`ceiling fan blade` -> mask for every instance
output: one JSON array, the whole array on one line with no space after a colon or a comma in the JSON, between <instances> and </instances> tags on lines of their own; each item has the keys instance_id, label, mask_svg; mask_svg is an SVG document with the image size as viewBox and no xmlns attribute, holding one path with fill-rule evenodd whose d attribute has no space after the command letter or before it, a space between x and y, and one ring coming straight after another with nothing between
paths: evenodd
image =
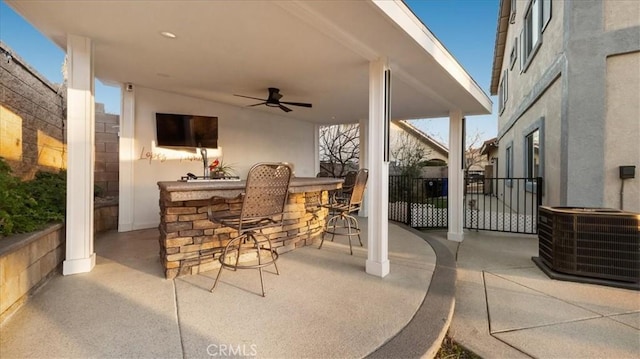
<instances>
[{"instance_id":1,"label":"ceiling fan blade","mask_svg":"<svg viewBox=\"0 0 640 359\"><path fill-rule=\"evenodd\" d=\"M311 108L312 106L312 104L308 103L290 102L288 102L280 101L281 104L285 104L289 105L305 107Z\"/></svg>"},{"instance_id":2,"label":"ceiling fan blade","mask_svg":"<svg viewBox=\"0 0 640 359\"><path fill-rule=\"evenodd\" d=\"M285 106L281 104L279 105L280 109L281 109L286 112L291 112L292 110Z\"/></svg>"},{"instance_id":3,"label":"ceiling fan blade","mask_svg":"<svg viewBox=\"0 0 640 359\"><path fill-rule=\"evenodd\" d=\"M247 105L246 107L253 107L261 105L264 105L268 102L262 102L260 103L259 103L251 105Z\"/></svg>"},{"instance_id":4,"label":"ceiling fan blade","mask_svg":"<svg viewBox=\"0 0 640 359\"><path fill-rule=\"evenodd\" d=\"M253 97L247 96L242 95L234 94L234 96L246 98L258 100L265 101L265 99Z\"/></svg>"}]
</instances>

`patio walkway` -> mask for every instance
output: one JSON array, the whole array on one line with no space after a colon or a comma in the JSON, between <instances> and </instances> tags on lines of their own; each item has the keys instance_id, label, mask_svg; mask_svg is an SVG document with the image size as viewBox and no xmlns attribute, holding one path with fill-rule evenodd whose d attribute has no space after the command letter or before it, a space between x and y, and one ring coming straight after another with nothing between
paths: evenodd
<instances>
[{"instance_id":1,"label":"patio walkway","mask_svg":"<svg viewBox=\"0 0 640 359\"><path fill-rule=\"evenodd\" d=\"M346 240L326 241L322 250L309 246L282 255L278 263L281 276L265 273L266 299L259 296L260 284L257 271L224 272L219 286L213 294L208 292L217 271L170 280L164 279L159 262L157 229L99 235L96 241L97 264L92 272L65 277L55 276L35 294L32 299L0 328L0 354L1 358L106 357L185 358L219 356L282 358L357 358L369 355L384 357L414 357L435 353L452 316L455 273L452 258L446 248L436 242L434 247L450 258L448 267L436 269L436 255L430 245L414 232L390 223L390 247L391 273L383 279L365 274L366 249L354 246L354 255L350 257ZM366 229L366 219L361 219L361 226Z\"/></svg>"},{"instance_id":2,"label":"patio walkway","mask_svg":"<svg viewBox=\"0 0 640 359\"><path fill-rule=\"evenodd\" d=\"M448 334L456 341L484 358L640 358L640 295L638 291L596 285L554 280L549 278L531 261L531 257L538 255L538 236L469 231L461 244L446 241L446 232L430 232L426 235L439 241L457 255L456 309Z\"/></svg>"}]
</instances>

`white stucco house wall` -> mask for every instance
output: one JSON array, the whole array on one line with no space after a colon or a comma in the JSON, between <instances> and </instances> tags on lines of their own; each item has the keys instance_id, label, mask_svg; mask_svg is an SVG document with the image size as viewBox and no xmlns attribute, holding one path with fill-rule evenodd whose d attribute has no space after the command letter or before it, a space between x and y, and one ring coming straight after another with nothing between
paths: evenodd
<instances>
[{"instance_id":1,"label":"white stucco house wall","mask_svg":"<svg viewBox=\"0 0 640 359\"><path fill-rule=\"evenodd\" d=\"M501 0L498 20L491 86L491 94L498 95L499 119L498 139L499 145L498 177L544 177L543 204L553 206L603 207L640 212L640 79L640 1L617 1ZM620 194L623 184L619 176L619 166L636 166L636 178L624 180L624 193Z\"/></svg>"}]
</instances>

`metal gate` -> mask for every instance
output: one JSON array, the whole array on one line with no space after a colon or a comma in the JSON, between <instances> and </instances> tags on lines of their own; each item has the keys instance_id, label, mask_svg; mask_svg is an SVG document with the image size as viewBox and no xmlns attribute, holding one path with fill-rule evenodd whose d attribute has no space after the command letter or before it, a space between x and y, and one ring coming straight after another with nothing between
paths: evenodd
<instances>
[{"instance_id":1,"label":"metal gate","mask_svg":"<svg viewBox=\"0 0 640 359\"><path fill-rule=\"evenodd\" d=\"M538 207L541 203L542 197L542 178L494 178L473 177L465 179L465 193L464 228L470 229L531 234L537 234L537 227Z\"/></svg>"},{"instance_id":2,"label":"metal gate","mask_svg":"<svg viewBox=\"0 0 640 359\"><path fill-rule=\"evenodd\" d=\"M389 181L389 219L407 224L415 228L448 228L447 196L448 190L448 178L410 178L406 176L390 176Z\"/></svg>"},{"instance_id":3,"label":"metal gate","mask_svg":"<svg viewBox=\"0 0 640 359\"><path fill-rule=\"evenodd\" d=\"M542 178L498 178L470 177L465 179L464 204L464 228L470 229L531 234L537 233L537 215L538 207L541 203L542 191ZM407 224L415 228L448 228L448 178L410 178L406 176L389 176L389 219Z\"/></svg>"}]
</instances>

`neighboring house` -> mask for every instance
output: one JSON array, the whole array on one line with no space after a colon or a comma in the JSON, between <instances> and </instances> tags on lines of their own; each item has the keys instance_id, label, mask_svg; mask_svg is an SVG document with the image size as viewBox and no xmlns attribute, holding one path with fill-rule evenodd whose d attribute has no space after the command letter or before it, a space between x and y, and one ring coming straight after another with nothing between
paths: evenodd
<instances>
[{"instance_id":1,"label":"neighboring house","mask_svg":"<svg viewBox=\"0 0 640 359\"><path fill-rule=\"evenodd\" d=\"M422 151L424 155L421 161L423 165L421 172L421 176L427 178L440 178L447 177L447 167L449 152L448 148L407 121L401 120L391 121L390 131L391 157L390 169L389 171L391 175L400 174L401 170L398 159L394 157L394 150L399 146L408 145L415 148L410 150L414 152Z\"/></svg>"},{"instance_id":2,"label":"neighboring house","mask_svg":"<svg viewBox=\"0 0 640 359\"><path fill-rule=\"evenodd\" d=\"M497 170L500 177L544 177L543 205L620 208L623 199L625 210L640 212L640 181L637 176L624 182L619 178L619 166L640 166L640 1L597 1L501 0L496 38L491 86L491 94L498 95L499 119L498 137L500 165ZM532 186L526 189L532 193L539 190Z\"/></svg>"},{"instance_id":3,"label":"neighboring house","mask_svg":"<svg viewBox=\"0 0 640 359\"><path fill-rule=\"evenodd\" d=\"M401 120L391 122L390 140L392 144L396 141L402 132L407 133L412 138L418 141L421 146L425 151L426 155L426 160L430 162L441 162L444 166L447 163L449 154L448 148L429 135L425 133L407 121Z\"/></svg>"},{"instance_id":4,"label":"neighboring house","mask_svg":"<svg viewBox=\"0 0 640 359\"><path fill-rule=\"evenodd\" d=\"M487 159L483 156L482 152L482 148L470 148L465 151L465 169L468 173L472 173L483 174L485 167L489 163Z\"/></svg>"},{"instance_id":5,"label":"neighboring house","mask_svg":"<svg viewBox=\"0 0 640 359\"><path fill-rule=\"evenodd\" d=\"M497 139L497 137L484 141L484 142L480 149L481 156L485 156L484 159L485 160L484 173L485 177L489 177L494 178L498 177L499 165L499 149Z\"/></svg>"}]
</instances>

